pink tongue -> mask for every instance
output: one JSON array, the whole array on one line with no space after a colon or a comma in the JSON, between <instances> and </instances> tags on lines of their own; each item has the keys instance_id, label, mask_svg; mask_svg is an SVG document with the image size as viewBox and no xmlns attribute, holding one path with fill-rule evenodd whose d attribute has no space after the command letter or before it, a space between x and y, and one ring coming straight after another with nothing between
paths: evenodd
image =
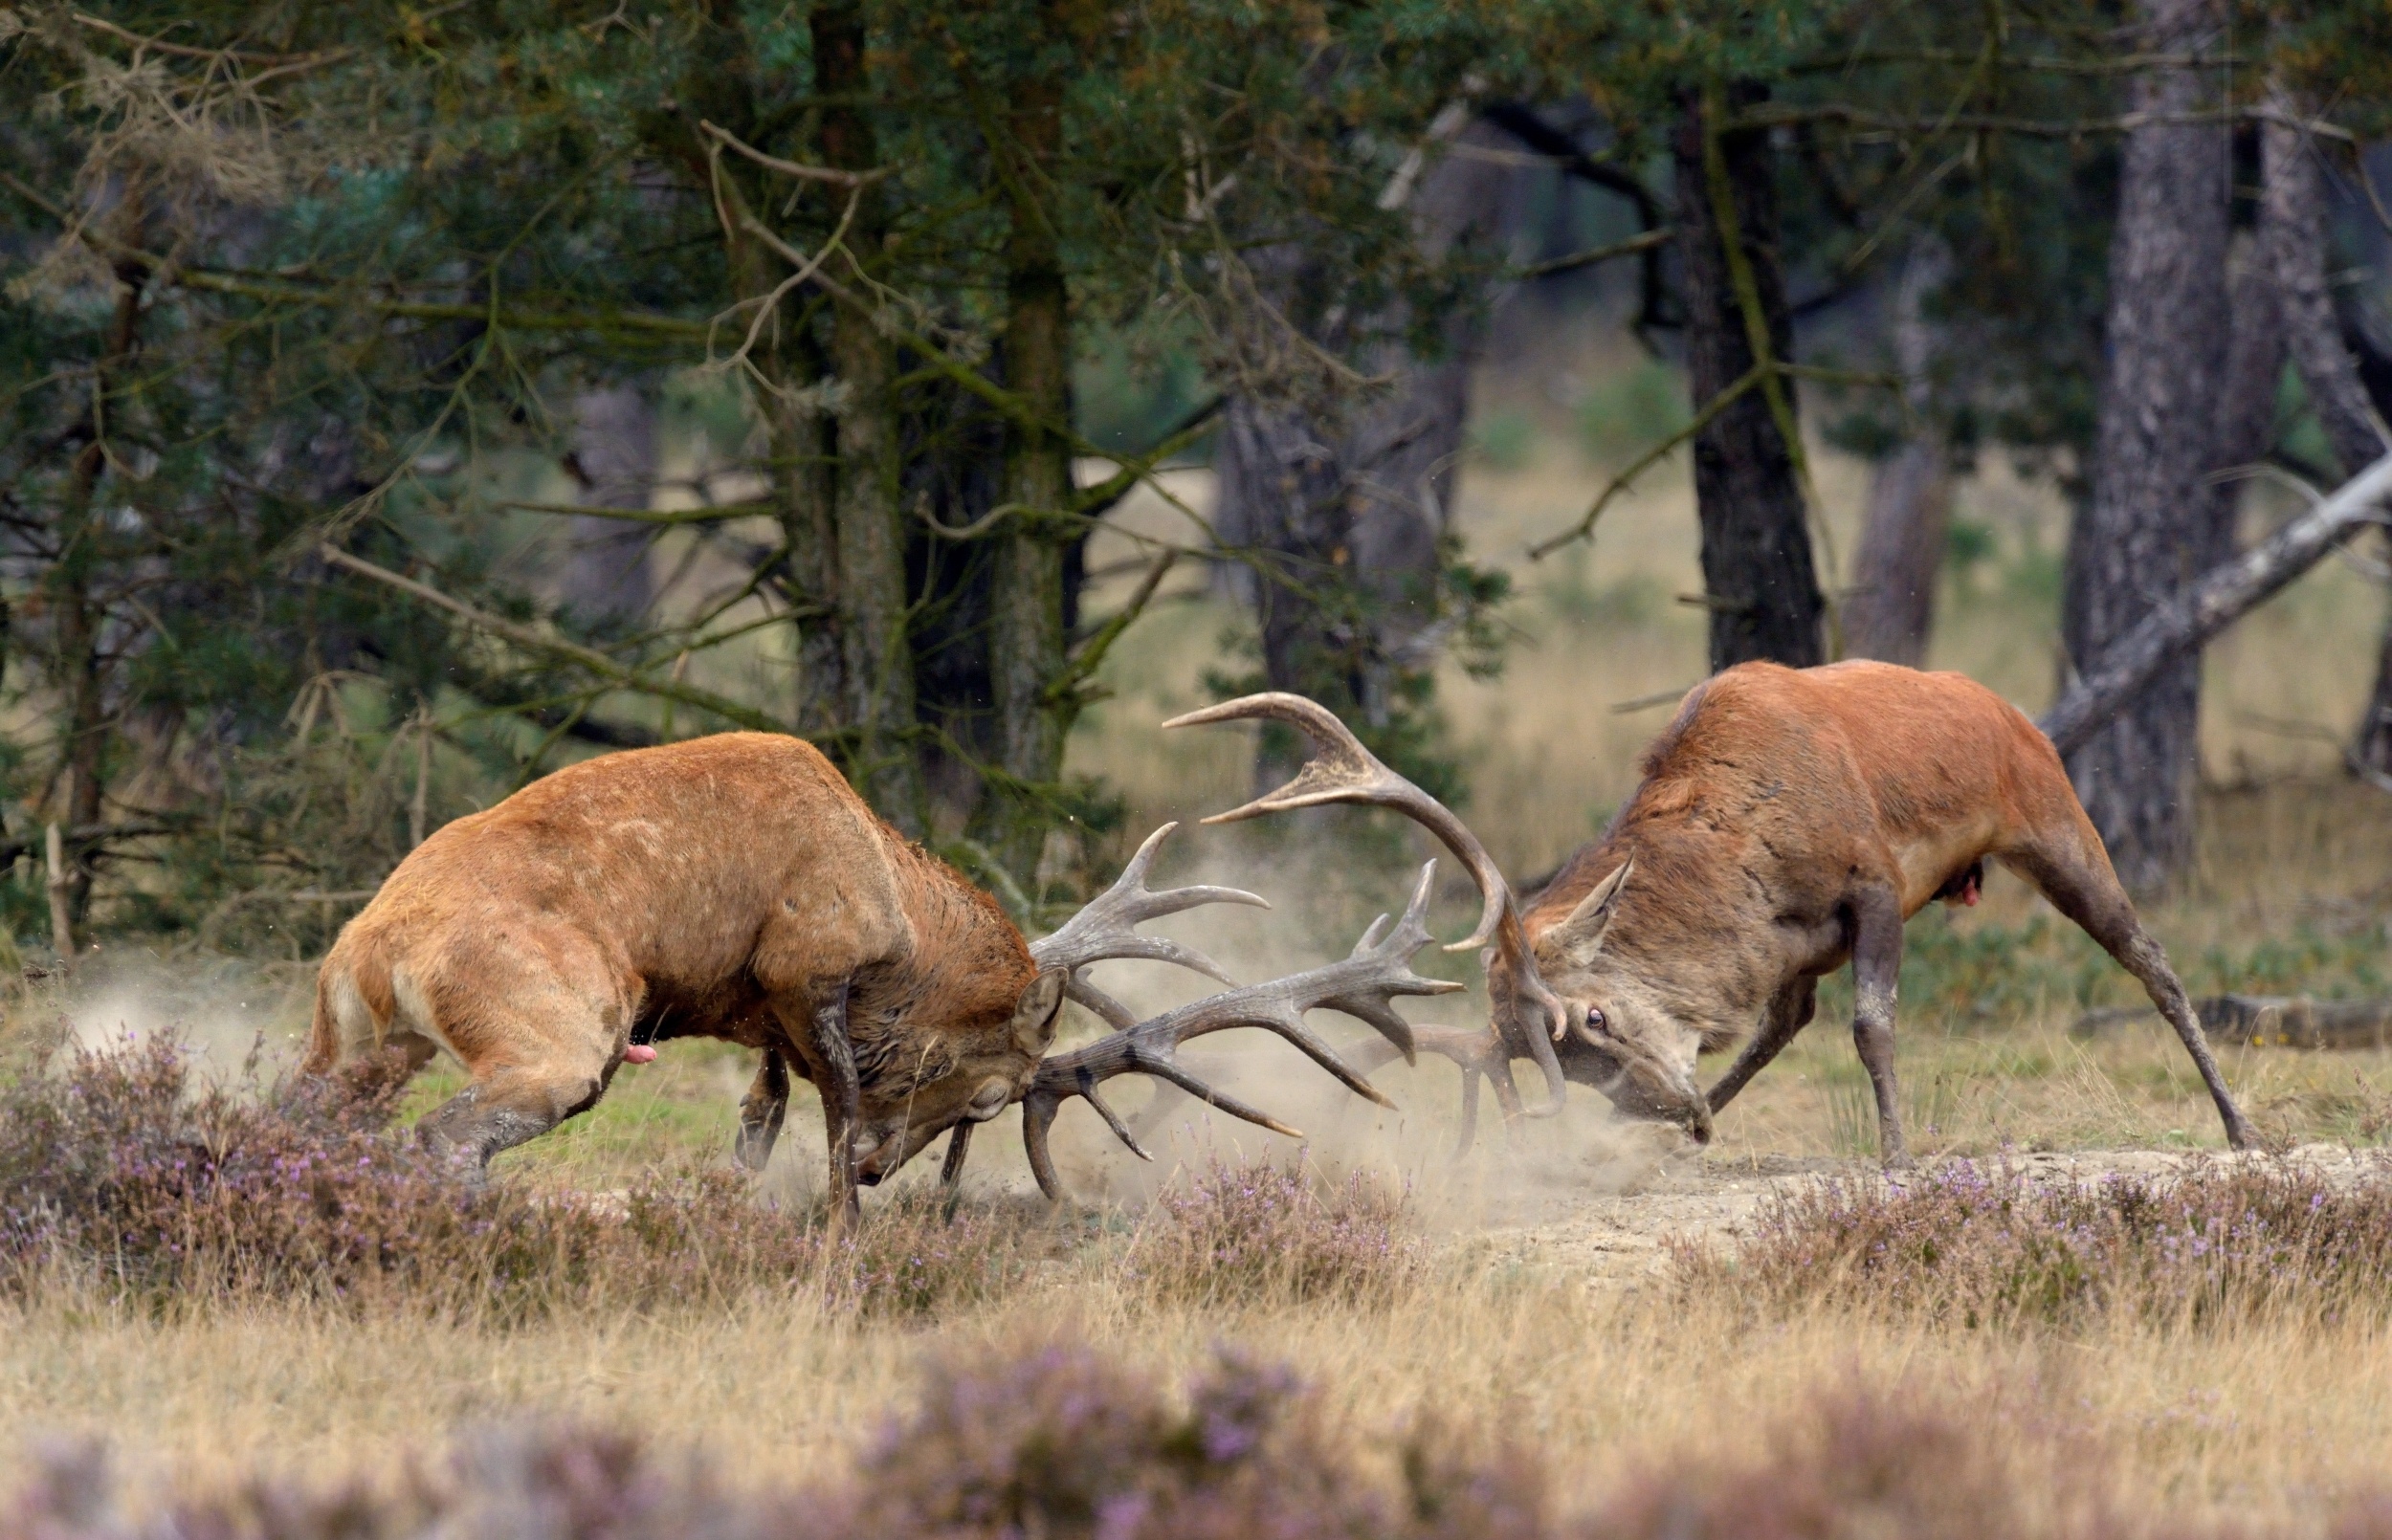
<instances>
[{"instance_id":1,"label":"pink tongue","mask_svg":"<svg viewBox=\"0 0 2392 1540\"><path fill-rule=\"evenodd\" d=\"M643 1045L632 1045L626 1047L624 1058L627 1064L646 1064L654 1060L657 1055L654 1046Z\"/></svg>"}]
</instances>

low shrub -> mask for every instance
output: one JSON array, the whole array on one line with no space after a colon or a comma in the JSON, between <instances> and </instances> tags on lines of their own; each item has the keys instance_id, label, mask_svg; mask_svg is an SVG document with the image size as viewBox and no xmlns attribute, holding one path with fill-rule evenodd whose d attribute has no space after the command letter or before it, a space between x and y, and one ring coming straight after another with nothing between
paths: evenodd
<instances>
[{"instance_id":1,"label":"low shrub","mask_svg":"<svg viewBox=\"0 0 2392 1540\"><path fill-rule=\"evenodd\" d=\"M849 1470L806 1487L730 1484L716 1468L597 1429L534 1425L482 1431L393 1489L350 1479L304 1485L262 1478L170 1507L163 1521L138 1526L124 1514L144 1505L93 1445L50 1449L13 1507L0 1507L0 1534L53 1540L142 1540L150 1535L254 1540L745 1540L868 1534L878 1540L2104 1540L2114 1536L2257 1540L2277 1530L2233 1529L2111 1497L2113 1468L2102 1448L2041 1419L2030 1397L2015 1416L1914 1385L1834 1390L1758 1421L1741 1458L1656 1461L1577 1514L1558 1509L1541 1458L1525 1447L1473 1454L1429 1427L1393 1439L1394 1470L1327 1426L1313 1397L1288 1372L1229 1353L1178 1396L1082 1347L1065 1344L931 1374L918 1407L887 1424ZM2320 1525L2309 1514L2296 1531L2345 1540L2392 1540L2392 1504L2361 1493Z\"/></svg>"},{"instance_id":2,"label":"low shrub","mask_svg":"<svg viewBox=\"0 0 2392 1540\"><path fill-rule=\"evenodd\" d=\"M1130 1246L1128 1269L1143 1285L1163 1297L1207 1304L1383 1298L1415 1276L1424 1260L1423 1247L1404 1229L1410 1195L1402 1188L1356 1173L1341 1182L1328 1181L1297 1156L1283 1161L1226 1162L1217 1156L1157 1199Z\"/></svg>"},{"instance_id":3,"label":"low shrub","mask_svg":"<svg viewBox=\"0 0 2392 1540\"><path fill-rule=\"evenodd\" d=\"M1920 1314L1970 1327L2025 1322L2063 1323L2115 1309L2191 1322L2266 1310L2327 1315L2392 1306L2392 1181L2337 1185L2297 1162L2242 1163L2155 1180L2113 1177L2096 1183L2039 1179L2005 1163L1988 1168L1963 1161L1909 1177L1836 1181L1776 1200L1739 1246L1724 1252L1688 1244L1676 1257L1679 1278L1689 1286L1721 1287L1764 1308L1790 1310L1827 1300Z\"/></svg>"},{"instance_id":4,"label":"low shrub","mask_svg":"<svg viewBox=\"0 0 2392 1540\"><path fill-rule=\"evenodd\" d=\"M491 1181L389 1130L398 1078L381 1067L346 1083L296 1081L256 1095L200 1081L176 1043L164 1038L73 1053L64 1064L0 1086L0 1287L22 1289L64 1272L116 1294L161 1300L233 1292L298 1293L520 1316L598 1295L620 1305L703 1304L757 1290L814 1289L832 1307L885 1312L919 1311L1004 1292L1028 1269L1032 1237L986 1210L964 1209L952 1221L926 1199L881 1203L858 1235L833 1243L819 1217L761 1206L741 1176L714 1169L661 1176L616 1196L557 1196Z\"/></svg>"}]
</instances>

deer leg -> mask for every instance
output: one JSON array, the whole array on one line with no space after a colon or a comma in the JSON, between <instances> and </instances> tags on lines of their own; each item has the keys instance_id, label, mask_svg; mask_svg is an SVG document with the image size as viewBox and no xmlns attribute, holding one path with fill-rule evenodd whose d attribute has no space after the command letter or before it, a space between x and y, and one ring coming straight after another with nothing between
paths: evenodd
<instances>
[{"instance_id":1,"label":"deer leg","mask_svg":"<svg viewBox=\"0 0 2392 1540\"><path fill-rule=\"evenodd\" d=\"M1898 897L1890 887L1865 889L1854 900L1854 935L1852 961L1856 1000L1852 1029L1856 1048L1872 1085L1878 1114L1882 1164L1891 1170L1911 1166L1900 1123L1894 1047L1896 988L1903 939L1903 918Z\"/></svg>"},{"instance_id":2,"label":"deer leg","mask_svg":"<svg viewBox=\"0 0 2392 1540\"><path fill-rule=\"evenodd\" d=\"M766 1046L756 1079L741 1103L740 1128L735 1144L735 1158L745 1170L760 1173L766 1168L785 1120L789 1089L786 1064L778 1046Z\"/></svg>"},{"instance_id":3,"label":"deer leg","mask_svg":"<svg viewBox=\"0 0 2392 1540\"><path fill-rule=\"evenodd\" d=\"M1756 1035L1729 1069L1707 1094L1708 1105L1715 1114L1731 1102L1751 1078L1775 1058L1814 1017L1816 1005L1816 978L1805 977L1785 984L1772 1000Z\"/></svg>"},{"instance_id":4,"label":"deer leg","mask_svg":"<svg viewBox=\"0 0 2392 1540\"><path fill-rule=\"evenodd\" d=\"M853 1140L860 1116L860 1083L847 1026L848 985L843 979L826 1001L811 1004L803 1019L803 1049L821 1097L826 1125L830 1169L833 1229L850 1231L861 1222Z\"/></svg>"},{"instance_id":5,"label":"deer leg","mask_svg":"<svg viewBox=\"0 0 2392 1540\"><path fill-rule=\"evenodd\" d=\"M2202 1027L2159 941L2146 931L2100 848L2097 837L2087 823L2082 838L2093 843L2093 857L2045 842L2004 855L2003 860L2028 881L2068 918L2093 938L2141 985L2161 1016L2168 1021L2192 1058L2223 1121L2230 1147L2240 1150L2254 1148L2257 1138L2227 1089Z\"/></svg>"},{"instance_id":6,"label":"deer leg","mask_svg":"<svg viewBox=\"0 0 2392 1540\"><path fill-rule=\"evenodd\" d=\"M594 1105L604 1090L605 1075L600 1071L581 1072L505 1067L479 1079L418 1120L417 1136L434 1151L471 1158L476 1169L483 1168L495 1155L535 1137Z\"/></svg>"}]
</instances>

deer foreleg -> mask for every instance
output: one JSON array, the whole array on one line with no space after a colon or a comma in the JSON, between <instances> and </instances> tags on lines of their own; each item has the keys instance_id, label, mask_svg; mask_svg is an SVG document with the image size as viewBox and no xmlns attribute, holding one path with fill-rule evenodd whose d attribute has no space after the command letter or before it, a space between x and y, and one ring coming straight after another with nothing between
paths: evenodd
<instances>
[{"instance_id":1,"label":"deer foreleg","mask_svg":"<svg viewBox=\"0 0 2392 1540\"><path fill-rule=\"evenodd\" d=\"M778 1046L766 1046L756 1079L741 1103L739 1132L735 1145L735 1157L744 1169L760 1173L766 1168L785 1120L789 1089L786 1064Z\"/></svg>"},{"instance_id":2,"label":"deer foreleg","mask_svg":"<svg viewBox=\"0 0 2392 1540\"><path fill-rule=\"evenodd\" d=\"M1757 1034L1719 1081L1707 1093L1708 1106L1715 1114L1721 1111L1761 1069L1773 1060L1814 1017L1816 1001L1816 979L1805 976L1785 985L1772 1000Z\"/></svg>"},{"instance_id":3,"label":"deer foreleg","mask_svg":"<svg viewBox=\"0 0 2392 1540\"><path fill-rule=\"evenodd\" d=\"M1882 1162L1889 1169L1911 1165L1900 1123L1894 1046L1896 989L1903 938L1903 917L1898 897L1890 887L1864 890L1854 902L1854 935L1852 961L1856 1000L1852 1029L1856 1049L1872 1082L1877 1107Z\"/></svg>"},{"instance_id":4,"label":"deer foreleg","mask_svg":"<svg viewBox=\"0 0 2392 1540\"><path fill-rule=\"evenodd\" d=\"M823 1106L828 1138L833 1226L850 1231L861 1221L853 1142L860 1116L860 1087L853 1045L847 1031L848 986L843 981L826 1002L813 1005L806 1017L806 1053Z\"/></svg>"}]
</instances>

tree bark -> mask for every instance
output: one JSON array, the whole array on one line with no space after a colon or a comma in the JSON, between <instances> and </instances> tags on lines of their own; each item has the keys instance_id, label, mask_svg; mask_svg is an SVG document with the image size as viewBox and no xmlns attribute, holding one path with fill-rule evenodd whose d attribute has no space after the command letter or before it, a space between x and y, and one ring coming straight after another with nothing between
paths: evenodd
<instances>
[{"instance_id":1,"label":"tree bark","mask_svg":"<svg viewBox=\"0 0 2392 1540\"><path fill-rule=\"evenodd\" d=\"M45 577L45 602L53 617L51 678L65 695L65 731L59 771L63 786L64 824L71 828L92 827L100 824L111 734L106 700L108 670L103 649L104 603L94 590L103 571L107 525L94 515L99 490L110 464L105 443L109 429L105 414L119 380L138 347L145 268L127 261L116 270L117 295L97 364L93 405L82 427L87 439L74 460L55 529L58 554ZM61 899L70 924L79 928L88 914L93 876L88 856L71 863L63 877L53 869L54 908ZM123 221L138 247L139 216L128 211Z\"/></svg>"},{"instance_id":2,"label":"tree bark","mask_svg":"<svg viewBox=\"0 0 2392 1540\"><path fill-rule=\"evenodd\" d=\"M2271 270L2284 319L2287 343L2321 426L2344 474L2353 474L2385 451L2388 438L2340 329L2327 277L2329 236L2324 185L2316 147L2296 124L2272 118L2263 128L2263 256ZM2388 621L2381 638L2369 697L2355 732L2350 753L2354 768L2380 776L2392 776L2392 621ZM2311 103L2279 91L2276 104L2290 114L2305 115Z\"/></svg>"},{"instance_id":3,"label":"tree bark","mask_svg":"<svg viewBox=\"0 0 2392 1540\"><path fill-rule=\"evenodd\" d=\"M1214 529L1223 546L1244 553L1246 565L1226 568L1230 583L1256 614L1266 686L1309 694L1345 715L1384 727L1390 720L1402 677L1432 658L1445 600L1439 591L1442 542L1450 530L1469 405L1469 377L1482 331L1476 316L1447 316L1440 353L1423 358L1396 340L1408 318L1391 311L1359 320L1321 297L1325 285L1292 244L1250 258L1260 290L1326 353L1342 354L1364 336L1359 368L1389 383L1367 396L1276 392L1268 379L1230 393L1214 451L1219 489ZM1482 162L1444 153L1449 143L1499 138L1453 106L1429 126L1428 146L1384 189L1384 205L1411 210L1416 249L1430 261L1493 231L1503 205L1503 177ZM1277 735L1265 735L1255 769L1258 783L1281 773Z\"/></svg>"},{"instance_id":4,"label":"tree bark","mask_svg":"<svg viewBox=\"0 0 2392 1540\"><path fill-rule=\"evenodd\" d=\"M2215 124L2161 121L2136 127L2125 137L2106 325L2109 360L2098 407L2092 498L2071 530L2063 614L2063 641L2079 672L2090 676L2106 666L2108 650L2144 617L2180 594L2231 546L2219 511L2230 505L2204 486L2227 347L2226 260L2228 200L2226 143ZM2134 890L2156 890L2182 871L2192 850L2191 795L2198 766L2199 657L2188 654L2162 670L2131 707L2070 756L2071 776L2124 882ZM2219 21L2215 0L2139 0L2140 48L2157 55L2191 55L2209 43ZM2131 89L2131 111L2161 117L2190 115L2211 105L2209 85L2197 70L2161 65L2138 73Z\"/></svg>"},{"instance_id":5,"label":"tree bark","mask_svg":"<svg viewBox=\"0 0 2392 1540\"><path fill-rule=\"evenodd\" d=\"M1951 274L1952 253L1939 238L1927 234L1913 244L1894 298L1893 341L1912 430L1875 471L1855 561L1855 581L1843 615L1848 653L1915 667L1922 663L1933 622L1937 584L1943 564L1952 493L1949 460L1934 410L1933 372L1942 346L1938 327L1925 313L1926 302Z\"/></svg>"},{"instance_id":6,"label":"tree bark","mask_svg":"<svg viewBox=\"0 0 2392 1540\"><path fill-rule=\"evenodd\" d=\"M929 833L926 793L915 747L916 697L908 627L905 517L901 497L902 442L897 421L895 345L863 304L841 301L834 309L828 361L842 391L836 417L835 555L839 579L834 596L849 735L844 747L849 775L879 813L911 838ZM876 135L860 102L868 99L867 33L862 8L845 4L816 8L809 20L818 96L825 99L820 133L824 160L835 168L865 169L877 165ZM868 267L879 256L885 220L877 190L866 188L848 243Z\"/></svg>"},{"instance_id":7,"label":"tree bark","mask_svg":"<svg viewBox=\"0 0 2392 1540\"><path fill-rule=\"evenodd\" d=\"M1710 613L1710 667L1715 671L1756 658L1805 668L1824 661L1822 620L1825 612L1794 457L1761 389L1748 388L1694 436L1694 473L1706 597ZM1792 331L1778 250L1779 221L1769 141L1759 129L1718 135L1726 187L1714 187L1703 100L1688 92L1672 142L1690 391L1697 411L1746 379L1757 361L1725 241L1719 193L1724 189L1773 360L1791 360ZM1739 81L1723 95L1730 112L1764 99L1763 88ZM1790 382L1780 381L1790 415L1793 398Z\"/></svg>"},{"instance_id":8,"label":"tree bark","mask_svg":"<svg viewBox=\"0 0 2392 1540\"><path fill-rule=\"evenodd\" d=\"M576 480L581 503L596 507L647 508L653 497L656 473L656 416L653 404L636 385L623 384L581 392L573 401L573 440L568 469ZM648 612L654 596L649 562L650 529L618 519L579 516L567 519L568 551L560 584L560 601L584 623L600 626L634 623Z\"/></svg>"},{"instance_id":9,"label":"tree bark","mask_svg":"<svg viewBox=\"0 0 2392 1540\"><path fill-rule=\"evenodd\" d=\"M1077 702L1052 693L1066 667L1065 558L1076 533L1054 516L1069 509L1074 494L1071 445L1059 428L1070 423L1072 345L1068 292L1052 206L1037 195L1061 146L1062 81L1042 77L1016 86L1008 146L991 145L1008 191L1008 307L1003 351L1005 383L1037 423L1008 422L1001 498L1020 508L997 532L989 618L990 683L1002 781L986 786L973 824L983 844L1026 888L1035 873L1047 826L1034 789L1059 782L1065 740Z\"/></svg>"}]
</instances>

